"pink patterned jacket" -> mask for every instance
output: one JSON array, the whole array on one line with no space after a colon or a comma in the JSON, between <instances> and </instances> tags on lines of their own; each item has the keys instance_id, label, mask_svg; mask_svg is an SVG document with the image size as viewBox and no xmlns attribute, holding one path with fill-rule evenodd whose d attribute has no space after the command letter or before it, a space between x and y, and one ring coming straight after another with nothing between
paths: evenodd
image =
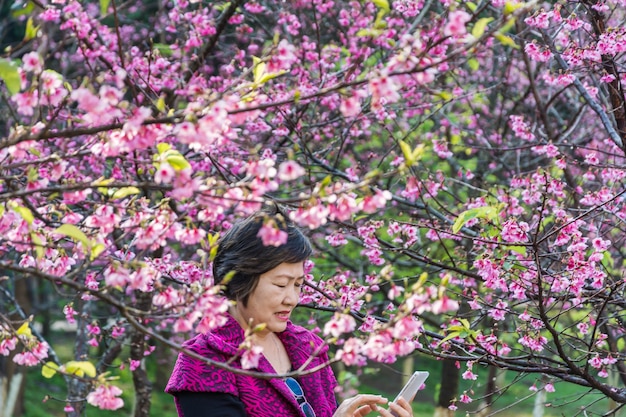
<instances>
[{"instance_id":1,"label":"pink patterned jacket","mask_svg":"<svg viewBox=\"0 0 626 417\"><path fill-rule=\"evenodd\" d=\"M174 395L180 391L201 392L222 392L237 396L243 403L249 417L305 417L292 393L281 379L266 380L237 374L206 364L180 353L165 391ZM225 362L238 355L238 346L244 341L244 331L231 316L224 326L206 334L199 334L185 343L185 347L203 356L216 361ZM337 407L334 392L337 382L329 366L319 371L299 378L307 399L318 417L331 417ZM322 344L322 340L316 335L304 328L288 322L286 330L277 334L287 350L293 369L299 369L318 349ZM311 368L328 361L327 349L325 345L307 367ZM262 355L256 368L252 370L268 373L276 373L270 364ZM231 365L240 368L239 360L235 360Z\"/></svg>"}]
</instances>

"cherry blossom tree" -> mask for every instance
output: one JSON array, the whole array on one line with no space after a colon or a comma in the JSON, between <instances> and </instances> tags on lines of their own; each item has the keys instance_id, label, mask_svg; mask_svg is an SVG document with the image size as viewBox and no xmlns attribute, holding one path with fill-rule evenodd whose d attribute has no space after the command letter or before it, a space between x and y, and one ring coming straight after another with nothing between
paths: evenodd
<instances>
[{"instance_id":1,"label":"cherry blossom tree","mask_svg":"<svg viewBox=\"0 0 626 417\"><path fill-rule=\"evenodd\" d=\"M65 378L67 416L82 415L87 405L114 410L124 405L110 364L119 359L133 372L137 416L149 415L151 389L144 362L159 342L177 351L186 336L222 325L228 306L213 283L209 267L219 234L237 219L268 205L279 204L312 238L318 253L307 266L308 282L301 304L333 349L335 361L358 366L370 361L389 363L416 352L443 359L456 379L476 380L476 368L484 365L537 376L535 390L558 390L557 380L580 385L622 406L626 401L624 352L624 161L626 125L623 84L626 45L625 0L518 1L484 0L243 1L219 2L153 0L144 2L37 0L17 3L3 19L21 38L4 40L0 68L3 126L0 142L0 298L0 354L18 365L40 367L45 377ZM60 304L45 311L77 327L72 361L63 361L35 325L45 313L30 313L15 291L27 281L54 293ZM451 414L460 404L474 402L473 393L452 391L438 403ZM270 220L258 234L266 245L279 245L286 237ZM262 352L242 345L240 372L249 372Z\"/></svg>"}]
</instances>

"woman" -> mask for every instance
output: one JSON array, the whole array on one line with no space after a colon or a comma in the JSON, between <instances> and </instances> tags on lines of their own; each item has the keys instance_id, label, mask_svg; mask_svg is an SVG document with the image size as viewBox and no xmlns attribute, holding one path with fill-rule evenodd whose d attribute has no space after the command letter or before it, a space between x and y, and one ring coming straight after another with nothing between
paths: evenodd
<instances>
[{"instance_id":1,"label":"woman","mask_svg":"<svg viewBox=\"0 0 626 417\"><path fill-rule=\"evenodd\" d=\"M306 370L328 362L327 348L319 337L307 330L290 322L290 314L297 305L304 280L304 262L313 251L307 238L280 213L260 212L235 225L221 237L213 266L213 274L216 284L224 285L224 295L234 302L229 311L227 323L214 331L196 336L184 344L188 349L214 361L229 362L233 368L241 368L241 346L247 331L256 328L251 337L252 345L263 349L257 367L252 370L270 374L282 374L298 369L307 362ZM403 398L396 404L390 402L388 410L378 406L389 403L385 398L375 395L358 395L345 401L337 407L334 392L337 382L329 366L310 374L294 378L261 379L235 373L204 363L181 353L165 391L174 395L179 417L271 417L280 416L319 417L362 417L375 410L383 417L409 417L413 415L410 405ZM258 234L265 222L272 222L288 235L285 243L279 246L265 246Z\"/></svg>"}]
</instances>

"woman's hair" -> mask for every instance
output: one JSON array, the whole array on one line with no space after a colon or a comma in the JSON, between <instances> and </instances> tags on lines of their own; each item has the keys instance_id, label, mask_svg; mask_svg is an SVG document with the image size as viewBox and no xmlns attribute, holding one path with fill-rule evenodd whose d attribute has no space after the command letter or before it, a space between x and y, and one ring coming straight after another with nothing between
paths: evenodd
<instances>
[{"instance_id":1,"label":"woman's hair","mask_svg":"<svg viewBox=\"0 0 626 417\"><path fill-rule=\"evenodd\" d=\"M215 285L221 284L225 286L223 293L227 298L241 302L245 307L250 295L255 289L261 275L275 268L283 263L293 263L304 262L312 253L312 247L307 237L277 209L271 211L260 211L245 219L236 223L219 238L217 252L212 267ZM272 220L277 228L287 233L287 242L277 247L264 245L258 234L264 223Z\"/></svg>"}]
</instances>

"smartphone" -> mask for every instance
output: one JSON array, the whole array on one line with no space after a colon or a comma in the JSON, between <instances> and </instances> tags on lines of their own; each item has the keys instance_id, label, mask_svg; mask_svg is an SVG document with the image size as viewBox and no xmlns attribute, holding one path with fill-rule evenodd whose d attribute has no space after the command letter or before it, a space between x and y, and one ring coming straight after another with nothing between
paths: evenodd
<instances>
[{"instance_id":1,"label":"smartphone","mask_svg":"<svg viewBox=\"0 0 626 417\"><path fill-rule=\"evenodd\" d=\"M429 375L429 372L425 371L416 371L409 380L396 397L393 402L397 402L400 397L403 397L406 401L410 403L413 399L417 392Z\"/></svg>"}]
</instances>

